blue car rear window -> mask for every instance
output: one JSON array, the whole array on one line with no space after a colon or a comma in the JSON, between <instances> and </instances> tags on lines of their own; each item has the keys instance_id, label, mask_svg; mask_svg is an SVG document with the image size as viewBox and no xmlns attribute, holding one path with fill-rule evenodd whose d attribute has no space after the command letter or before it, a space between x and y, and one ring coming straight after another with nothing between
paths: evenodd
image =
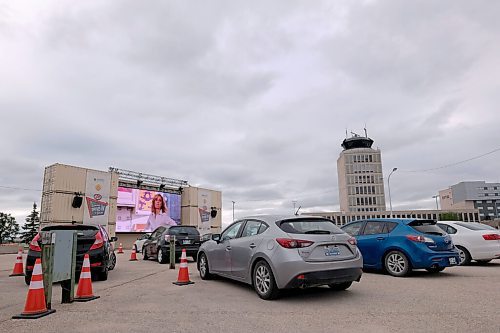
<instances>
[{"instance_id":1,"label":"blue car rear window","mask_svg":"<svg viewBox=\"0 0 500 333\"><path fill-rule=\"evenodd\" d=\"M446 234L442 229L437 226L435 221L431 220L417 220L410 222L408 225L414 229L422 233L443 236Z\"/></svg>"}]
</instances>

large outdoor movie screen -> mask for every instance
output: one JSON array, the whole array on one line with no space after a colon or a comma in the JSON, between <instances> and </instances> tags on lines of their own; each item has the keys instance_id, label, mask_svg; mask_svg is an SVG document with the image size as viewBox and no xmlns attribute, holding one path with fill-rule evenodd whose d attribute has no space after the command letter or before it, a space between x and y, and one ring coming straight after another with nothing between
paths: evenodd
<instances>
[{"instance_id":1,"label":"large outdoor movie screen","mask_svg":"<svg viewBox=\"0 0 500 333\"><path fill-rule=\"evenodd\" d=\"M181 196L178 194L158 192L149 190L136 189L120 187L118 189L117 210L116 232L150 232L162 225L165 226L179 225L181 222Z\"/></svg>"}]
</instances>

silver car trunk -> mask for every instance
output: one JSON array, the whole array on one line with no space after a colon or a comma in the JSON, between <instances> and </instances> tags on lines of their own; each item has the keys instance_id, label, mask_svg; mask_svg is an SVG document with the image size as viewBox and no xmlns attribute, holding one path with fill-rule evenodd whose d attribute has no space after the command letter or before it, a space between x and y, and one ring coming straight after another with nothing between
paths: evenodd
<instances>
[{"instance_id":1,"label":"silver car trunk","mask_svg":"<svg viewBox=\"0 0 500 333\"><path fill-rule=\"evenodd\" d=\"M303 260L307 262L328 262L346 260L352 259L356 257L356 247L348 243L348 239L352 237L346 234L317 234L319 235L311 234L303 235L297 234L289 234L295 239L307 240L314 242L312 245L303 248L299 248L298 251Z\"/></svg>"}]
</instances>

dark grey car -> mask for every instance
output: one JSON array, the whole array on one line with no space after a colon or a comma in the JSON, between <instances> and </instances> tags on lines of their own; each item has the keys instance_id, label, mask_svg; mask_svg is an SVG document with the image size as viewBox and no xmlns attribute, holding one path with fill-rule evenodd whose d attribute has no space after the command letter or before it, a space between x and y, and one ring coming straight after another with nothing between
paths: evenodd
<instances>
[{"instance_id":1,"label":"dark grey car","mask_svg":"<svg viewBox=\"0 0 500 333\"><path fill-rule=\"evenodd\" d=\"M265 300L277 297L280 289L326 285L337 290L344 290L350 287L353 281L360 281L363 263L361 254L356 245L356 240L341 230L330 220L319 217L297 216L253 216L237 221L226 228L222 234L213 234L211 240L205 242L201 245L198 255L198 269L203 280L211 278L213 274L219 275L247 283L253 285L258 295Z\"/></svg>"}]
</instances>

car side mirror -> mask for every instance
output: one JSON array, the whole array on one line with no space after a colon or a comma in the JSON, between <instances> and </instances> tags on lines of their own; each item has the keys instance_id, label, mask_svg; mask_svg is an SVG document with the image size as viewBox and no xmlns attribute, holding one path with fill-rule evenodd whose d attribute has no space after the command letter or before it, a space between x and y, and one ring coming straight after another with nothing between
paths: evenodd
<instances>
[{"instance_id":1,"label":"car side mirror","mask_svg":"<svg viewBox=\"0 0 500 333\"><path fill-rule=\"evenodd\" d=\"M219 243L221 239L221 235L219 234L212 234L211 237L211 239L217 242L218 243Z\"/></svg>"},{"instance_id":2,"label":"car side mirror","mask_svg":"<svg viewBox=\"0 0 500 333\"><path fill-rule=\"evenodd\" d=\"M110 238L111 243L112 242L116 242L118 239L119 238L114 236Z\"/></svg>"}]
</instances>

